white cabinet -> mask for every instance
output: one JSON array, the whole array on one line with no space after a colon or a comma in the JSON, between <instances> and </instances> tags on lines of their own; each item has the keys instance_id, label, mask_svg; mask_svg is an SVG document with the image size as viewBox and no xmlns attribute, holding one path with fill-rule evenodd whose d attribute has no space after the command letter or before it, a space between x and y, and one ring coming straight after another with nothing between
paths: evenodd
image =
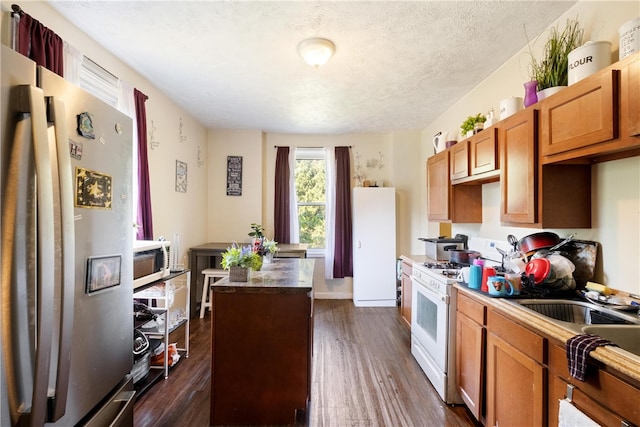
<instances>
[{"instance_id":1,"label":"white cabinet","mask_svg":"<svg viewBox=\"0 0 640 427\"><path fill-rule=\"evenodd\" d=\"M397 302L396 293L396 239L395 188L387 187L359 187L353 189L352 212L353 246L353 301L356 306L396 306Z\"/></svg>"}]
</instances>

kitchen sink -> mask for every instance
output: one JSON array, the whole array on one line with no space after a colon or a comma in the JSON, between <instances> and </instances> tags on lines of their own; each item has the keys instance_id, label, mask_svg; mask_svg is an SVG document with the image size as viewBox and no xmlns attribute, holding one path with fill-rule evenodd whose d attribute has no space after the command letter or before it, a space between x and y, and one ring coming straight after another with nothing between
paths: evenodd
<instances>
[{"instance_id":1,"label":"kitchen sink","mask_svg":"<svg viewBox=\"0 0 640 427\"><path fill-rule=\"evenodd\" d=\"M590 325L582 328L582 331L587 334L595 334L616 344L618 347L636 355L640 356L640 325Z\"/></svg>"},{"instance_id":2,"label":"kitchen sink","mask_svg":"<svg viewBox=\"0 0 640 427\"><path fill-rule=\"evenodd\" d=\"M618 345L607 347L615 352L624 353L640 363L640 318L635 311L627 312L606 307L586 301L570 300L523 299L521 300L506 300L511 303L520 306L538 316L544 317L553 323L578 334L596 334Z\"/></svg>"},{"instance_id":3,"label":"kitchen sink","mask_svg":"<svg viewBox=\"0 0 640 427\"><path fill-rule=\"evenodd\" d=\"M525 299L521 300L515 300L517 304L552 319L565 323L581 325L609 325L613 324L626 325L640 325L640 318L632 314L609 308L585 301L567 300L554 300Z\"/></svg>"}]
</instances>

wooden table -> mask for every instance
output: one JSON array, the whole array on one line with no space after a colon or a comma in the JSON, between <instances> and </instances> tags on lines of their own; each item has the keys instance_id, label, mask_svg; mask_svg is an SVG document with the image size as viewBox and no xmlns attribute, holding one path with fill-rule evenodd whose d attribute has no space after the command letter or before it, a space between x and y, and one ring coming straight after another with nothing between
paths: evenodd
<instances>
[{"instance_id":1,"label":"wooden table","mask_svg":"<svg viewBox=\"0 0 640 427\"><path fill-rule=\"evenodd\" d=\"M309 404L310 400L313 329L313 281L314 259L276 259L257 272L251 271L247 282L230 282L228 278L223 278L212 286L213 291L211 312L212 338L211 404L210 425L308 425Z\"/></svg>"},{"instance_id":2,"label":"wooden table","mask_svg":"<svg viewBox=\"0 0 640 427\"><path fill-rule=\"evenodd\" d=\"M221 262L222 254L234 243L228 242L211 242L190 248L189 263L189 267L192 271L191 278L190 307L190 313L193 318L199 313L197 308L198 300L202 293L203 279L202 270L208 268L221 268ZM280 258L306 258L308 244L292 244L278 243L279 250L276 252L275 257ZM242 245L247 245L250 243L238 243Z\"/></svg>"}]
</instances>

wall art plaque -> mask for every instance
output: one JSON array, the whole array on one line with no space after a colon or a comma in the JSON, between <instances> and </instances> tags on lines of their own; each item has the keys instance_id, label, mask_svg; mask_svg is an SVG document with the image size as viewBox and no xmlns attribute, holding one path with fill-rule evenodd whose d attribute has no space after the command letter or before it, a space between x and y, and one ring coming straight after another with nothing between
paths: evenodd
<instances>
[{"instance_id":1,"label":"wall art plaque","mask_svg":"<svg viewBox=\"0 0 640 427\"><path fill-rule=\"evenodd\" d=\"M227 181L226 194L229 196L242 196L242 156L227 156Z\"/></svg>"}]
</instances>

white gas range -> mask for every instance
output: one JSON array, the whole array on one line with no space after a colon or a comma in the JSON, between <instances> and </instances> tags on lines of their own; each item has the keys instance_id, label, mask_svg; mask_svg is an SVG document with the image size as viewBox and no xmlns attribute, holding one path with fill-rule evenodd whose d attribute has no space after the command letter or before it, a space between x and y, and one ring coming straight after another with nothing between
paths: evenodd
<instances>
[{"instance_id":1,"label":"white gas range","mask_svg":"<svg viewBox=\"0 0 640 427\"><path fill-rule=\"evenodd\" d=\"M456 282L461 265L438 262L413 265L412 288L411 352L444 402L451 404L463 403L456 386L455 352L456 332L456 300L455 289L452 285ZM494 241L486 239L473 238L469 240L469 248L480 252L489 264L499 264L500 256L496 248L507 250L509 246L506 242Z\"/></svg>"}]
</instances>

